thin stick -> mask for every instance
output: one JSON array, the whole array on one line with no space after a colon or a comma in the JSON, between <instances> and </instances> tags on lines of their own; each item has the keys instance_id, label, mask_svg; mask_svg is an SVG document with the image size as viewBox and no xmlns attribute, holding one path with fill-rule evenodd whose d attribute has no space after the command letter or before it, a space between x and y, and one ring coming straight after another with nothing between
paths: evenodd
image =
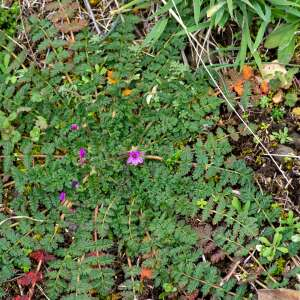
<instances>
[{"instance_id":1,"label":"thin stick","mask_svg":"<svg viewBox=\"0 0 300 300\"><path fill-rule=\"evenodd\" d=\"M12 182L9 182L3 185L4 188L8 187L15 184L15 181L10 181Z\"/></svg>"},{"instance_id":2,"label":"thin stick","mask_svg":"<svg viewBox=\"0 0 300 300\"><path fill-rule=\"evenodd\" d=\"M257 283L260 287L264 288L267 288L267 286L265 285L257 279L256 278L255 283ZM249 271L248 273L240 264L237 264L237 266L240 270L249 275ZM230 257L230 256L226 254L227 258L232 261L234 260Z\"/></svg>"},{"instance_id":3,"label":"thin stick","mask_svg":"<svg viewBox=\"0 0 300 300\"><path fill-rule=\"evenodd\" d=\"M268 156L270 155L276 157L284 157L291 158L300 159L300 156L292 155L286 154L288 155L282 154L263 154L264 156Z\"/></svg>"},{"instance_id":4,"label":"thin stick","mask_svg":"<svg viewBox=\"0 0 300 300\"><path fill-rule=\"evenodd\" d=\"M146 160L147 159L154 160L163 161L163 158L159 156L149 155L145 155Z\"/></svg>"},{"instance_id":5,"label":"thin stick","mask_svg":"<svg viewBox=\"0 0 300 300\"><path fill-rule=\"evenodd\" d=\"M232 276L233 275L240 264L241 262L241 260L237 260L239 261L236 261L228 274L223 278L222 279L220 283L220 286L223 286L225 282L227 282Z\"/></svg>"},{"instance_id":6,"label":"thin stick","mask_svg":"<svg viewBox=\"0 0 300 300\"><path fill-rule=\"evenodd\" d=\"M51 300L45 293L43 289L37 284L36 285L37 287L47 300Z\"/></svg>"},{"instance_id":7,"label":"thin stick","mask_svg":"<svg viewBox=\"0 0 300 300\"><path fill-rule=\"evenodd\" d=\"M41 66L37 60L32 48L30 44L30 43L26 30L23 18L23 12L22 8L23 8L21 1L22 0L19 0L20 14L21 23L24 30L24 33L27 44L31 53L31 57L32 57L37 66L41 67Z\"/></svg>"},{"instance_id":8,"label":"thin stick","mask_svg":"<svg viewBox=\"0 0 300 300\"><path fill-rule=\"evenodd\" d=\"M133 286L133 290L134 300L137 300L135 293L134 280L134 278L132 274L130 275ZM132 264L130 259L127 255L127 261L129 268L132 268Z\"/></svg>"},{"instance_id":9,"label":"thin stick","mask_svg":"<svg viewBox=\"0 0 300 300\"><path fill-rule=\"evenodd\" d=\"M50 155L38 154L34 154L36 155L30 155L34 158L45 158ZM15 157L19 158L23 158L25 156L22 154L14 154ZM66 155L53 155L54 158L62 158ZM2 155L1 154L0 159L4 159L5 158L9 156Z\"/></svg>"},{"instance_id":10,"label":"thin stick","mask_svg":"<svg viewBox=\"0 0 300 300\"><path fill-rule=\"evenodd\" d=\"M94 25L95 29L97 32L97 34L101 35L101 32L99 28L94 15L88 0L84 0L84 3L90 17L91 18Z\"/></svg>"},{"instance_id":11,"label":"thin stick","mask_svg":"<svg viewBox=\"0 0 300 300\"><path fill-rule=\"evenodd\" d=\"M30 289L28 293L29 300L31 300L34 294L35 284L36 286L36 281L34 280ZM39 261L36 271L36 275L39 272L42 264L42 260L39 260Z\"/></svg>"},{"instance_id":12,"label":"thin stick","mask_svg":"<svg viewBox=\"0 0 300 300\"><path fill-rule=\"evenodd\" d=\"M197 278L193 276L188 275L190 274L183 273L181 272L182 275L188 277L186 278L190 278L190 279L199 281L200 283L208 285L216 289L220 289L224 290L225 289L220 286L215 284L212 284L204 280ZM237 294L233 292L229 292L231 291L227 292L228 294L233 296L237 296ZM243 298L245 297L242 298L247 300L247 298Z\"/></svg>"},{"instance_id":13,"label":"thin stick","mask_svg":"<svg viewBox=\"0 0 300 300\"><path fill-rule=\"evenodd\" d=\"M4 224L6 222L13 219L27 219L38 222L44 222L44 220L37 219L27 216L15 216L11 217L1 221L0 224L0 226Z\"/></svg>"},{"instance_id":14,"label":"thin stick","mask_svg":"<svg viewBox=\"0 0 300 300\"><path fill-rule=\"evenodd\" d=\"M99 211L99 206L97 205L94 211L94 221L93 219L95 228L94 230L93 235L94 242L97 242L98 236L96 227L97 219ZM97 248L96 252L96 256L99 257L99 252ZM101 265L99 263L97 264L99 269L101 269Z\"/></svg>"}]
</instances>

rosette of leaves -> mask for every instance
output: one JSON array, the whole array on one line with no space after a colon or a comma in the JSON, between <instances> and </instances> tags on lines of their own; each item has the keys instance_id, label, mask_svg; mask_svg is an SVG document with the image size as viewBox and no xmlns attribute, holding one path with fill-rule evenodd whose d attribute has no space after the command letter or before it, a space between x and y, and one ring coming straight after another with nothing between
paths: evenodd
<instances>
[{"instance_id":1,"label":"rosette of leaves","mask_svg":"<svg viewBox=\"0 0 300 300\"><path fill-rule=\"evenodd\" d=\"M52 43L50 47L40 47L40 55L47 55L46 68L41 70L31 65L24 73L17 87L0 106L3 111L29 106L32 114L17 115L12 126L21 133L21 140L14 145L10 140L4 142L4 172L14 180L14 192L4 187L5 205L17 215L31 217L18 220L8 219L4 212L0 213L1 230L0 247L2 294L6 297L4 289L8 281L14 286L17 274L36 268L29 253L41 249L56 258L48 262L41 285L50 299L79 299L104 298L115 292L125 299L132 299L146 293L144 280L152 280L151 284L158 290L189 293L199 289L199 297L240 298L251 293L250 284L240 284L233 278L220 287L224 272L221 265L227 256L246 256L256 245L255 235L265 228L267 222L276 222L280 209L271 209L271 198L259 193L253 183L251 170L231 154L231 147L226 134L216 127L222 100L215 96L209 96L210 86L201 71L194 72L182 66L180 52L184 44L183 37L174 35L174 29L168 27L149 54L134 43L133 28L139 20L129 15L122 26L107 39L99 44L99 38L85 31L76 35L75 40L68 50L72 51L72 61L66 61L66 53L59 43ZM199 243L201 237L192 223L193 219L212 224L211 238L222 254L222 259L203 261L204 252ZM164 158L158 161L145 159L144 165L126 166L127 152L134 145L138 145L140 150ZM32 29L38 46L46 39L53 41L46 33L56 32L49 22L35 20ZM43 126L44 133L37 140L30 139L30 132L36 126ZM78 150L82 147L87 149L86 161L83 165L78 163ZM60 191L65 191L68 202L72 202L72 209L58 200ZM151 278L140 278L142 268L151 269ZM79 130L69 130L72 123L80 124ZM78 179L79 187L74 189L71 182ZM22 152L22 160L16 158L16 152ZM1 81L1 86L4 91L8 84ZM109 80L108 74L113 74L115 80ZM204 200L199 208L199 198ZM147 101L150 92L154 96ZM44 116L44 121L36 116ZM44 30L39 30L40 23Z\"/></svg>"}]
</instances>

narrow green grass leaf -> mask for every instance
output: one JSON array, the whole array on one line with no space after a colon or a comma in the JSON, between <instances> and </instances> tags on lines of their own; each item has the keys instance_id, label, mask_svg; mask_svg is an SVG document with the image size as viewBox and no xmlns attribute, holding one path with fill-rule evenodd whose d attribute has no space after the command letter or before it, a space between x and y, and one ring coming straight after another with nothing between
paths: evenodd
<instances>
[{"instance_id":1,"label":"narrow green grass leaf","mask_svg":"<svg viewBox=\"0 0 300 300\"><path fill-rule=\"evenodd\" d=\"M294 53L296 40L294 36L285 47L279 47L278 50L278 60L279 62L284 64L288 64L293 56Z\"/></svg>"},{"instance_id":2,"label":"narrow green grass leaf","mask_svg":"<svg viewBox=\"0 0 300 300\"><path fill-rule=\"evenodd\" d=\"M286 13L289 14L296 16L300 18L300 10L296 8L288 7L286 8L285 9Z\"/></svg>"},{"instance_id":3,"label":"narrow green grass leaf","mask_svg":"<svg viewBox=\"0 0 300 300\"><path fill-rule=\"evenodd\" d=\"M240 66L240 68L241 70L243 66L246 58L247 50L247 45L248 41L247 40L247 36L245 28L246 22L246 17L244 14L243 20L242 33L242 37L241 41L240 50L238 55L237 60Z\"/></svg>"},{"instance_id":4,"label":"narrow green grass leaf","mask_svg":"<svg viewBox=\"0 0 300 300\"><path fill-rule=\"evenodd\" d=\"M225 7L223 6L215 15L215 25L216 27L219 26L225 11Z\"/></svg>"},{"instance_id":5,"label":"narrow green grass leaf","mask_svg":"<svg viewBox=\"0 0 300 300\"><path fill-rule=\"evenodd\" d=\"M193 0L194 14L195 23L198 24L200 19L200 14L201 6L203 1L201 0Z\"/></svg>"},{"instance_id":6,"label":"narrow green grass leaf","mask_svg":"<svg viewBox=\"0 0 300 300\"><path fill-rule=\"evenodd\" d=\"M157 41L164 31L168 22L168 18L166 18L159 20L159 21L152 29L147 35L144 41L144 45L154 44Z\"/></svg>"},{"instance_id":7,"label":"narrow green grass leaf","mask_svg":"<svg viewBox=\"0 0 300 300\"><path fill-rule=\"evenodd\" d=\"M268 21L270 18L269 16L268 18L270 8L266 5L265 4L266 13L264 13L261 7L258 3L253 3L253 8L254 10L260 18L264 21Z\"/></svg>"},{"instance_id":8,"label":"narrow green grass leaf","mask_svg":"<svg viewBox=\"0 0 300 300\"><path fill-rule=\"evenodd\" d=\"M214 5L208 9L207 13L207 17L210 18L215 14L223 7L226 2L225 1L221 1L221 2L215 5Z\"/></svg>"},{"instance_id":9,"label":"narrow green grass leaf","mask_svg":"<svg viewBox=\"0 0 300 300\"><path fill-rule=\"evenodd\" d=\"M248 15L246 10L245 7L243 7L244 21L243 31L243 35L245 35L245 39L247 42L248 48L250 49L251 53L254 58L255 62L259 69L261 69L262 63L261 59L259 55L259 54L254 47L251 37L249 25L248 20Z\"/></svg>"},{"instance_id":10,"label":"narrow green grass leaf","mask_svg":"<svg viewBox=\"0 0 300 300\"><path fill-rule=\"evenodd\" d=\"M271 48L269 49L275 48L283 44L288 44L290 40L294 37L294 34L297 29L297 24L282 24L282 25L275 29L267 38L264 45L267 48Z\"/></svg>"},{"instance_id":11,"label":"narrow green grass leaf","mask_svg":"<svg viewBox=\"0 0 300 300\"><path fill-rule=\"evenodd\" d=\"M242 2L243 2L250 7L255 10L254 6L248 1L250 0L242 0Z\"/></svg>"},{"instance_id":12,"label":"narrow green grass leaf","mask_svg":"<svg viewBox=\"0 0 300 300\"><path fill-rule=\"evenodd\" d=\"M253 48L254 52L255 51L257 50L262 41L267 27L269 23L270 22L264 22L261 24L256 37L255 40Z\"/></svg>"},{"instance_id":13,"label":"narrow green grass leaf","mask_svg":"<svg viewBox=\"0 0 300 300\"><path fill-rule=\"evenodd\" d=\"M181 0L169 0L165 5L158 9L159 10L155 13L149 18L150 20L167 12L176 5L180 4L183 1Z\"/></svg>"},{"instance_id":14,"label":"narrow green grass leaf","mask_svg":"<svg viewBox=\"0 0 300 300\"><path fill-rule=\"evenodd\" d=\"M188 33L192 33L196 31L208 28L210 25L210 21L206 21L208 22L204 22L197 24L199 25L195 25L188 27L187 26L187 31ZM180 30L182 31L179 31L176 35L180 36L181 35L185 35L186 33L186 31L184 30Z\"/></svg>"},{"instance_id":15,"label":"narrow green grass leaf","mask_svg":"<svg viewBox=\"0 0 300 300\"><path fill-rule=\"evenodd\" d=\"M285 6L291 6L300 7L300 4L293 2L295 1L281 0L269 0L267 1L274 5Z\"/></svg>"},{"instance_id":16,"label":"narrow green grass leaf","mask_svg":"<svg viewBox=\"0 0 300 300\"><path fill-rule=\"evenodd\" d=\"M227 0L227 4L230 16L233 18L233 4L232 0Z\"/></svg>"},{"instance_id":17,"label":"narrow green grass leaf","mask_svg":"<svg viewBox=\"0 0 300 300\"><path fill-rule=\"evenodd\" d=\"M128 9L138 4L141 4L147 1L145 0L133 0L121 6L118 10L122 10L121 11L123 10Z\"/></svg>"}]
</instances>

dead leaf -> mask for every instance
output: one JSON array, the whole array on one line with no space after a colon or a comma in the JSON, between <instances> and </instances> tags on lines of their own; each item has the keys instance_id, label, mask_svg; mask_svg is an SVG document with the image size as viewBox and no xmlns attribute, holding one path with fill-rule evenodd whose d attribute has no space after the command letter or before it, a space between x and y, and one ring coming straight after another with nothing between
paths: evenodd
<instances>
[{"instance_id":1,"label":"dead leaf","mask_svg":"<svg viewBox=\"0 0 300 300\"><path fill-rule=\"evenodd\" d=\"M151 279L152 277L152 269L148 268L146 268L142 267L140 275L141 280L147 279Z\"/></svg>"},{"instance_id":2,"label":"dead leaf","mask_svg":"<svg viewBox=\"0 0 300 300\"><path fill-rule=\"evenodd\" d=\"M297 107L293 108L292 112L296 117L300 117L300 107Z\"/></svg>"},{"instance_id":3,"label":"dead leaf","mask_svg":"<svg viewBox=\"0 0 300 300\"><path fill-rule=\"evenodd\" d=\"M117 300L122 299L122 295L119 293L113 293L111 296L111 300Z\"/></svg>"},{"instance_id":4,"label":"dead leaf","mask_svg":"<svg viewBox=\"0 0 300 300\"><path fill-rule=\"evenodd\" d=\"M246 64L243 68L242 72L243 78L244 80L248 80L252 78L251 77L253 76L253 71L252 67L251 67L247 65Z\"/></svg>"},{"instance_id":5,"label":"dead leaf","mask_svg":"<svg viewBox=\"0 0 300 300\"><path fill-rule=\"evenodd\" d=\"M21 278L17 279L17 283L22 286L28 286L34 284L43 280L43 276L41 272L35 272L32 271L25 273Z\"/></svg>"},{"instance_id":6,"label":"dead leaf","mask_svg":"<svg viewBox=\"0 0 300 300\"><path fill-rule=\"evenodd\" d=\"M262 290L258 290L258 300L300 300L300 291L293 290L287 289L260 289Z\"/></svg>"},{"instance_id":7,"label":"dead leaf","mask_svg":"<svg viewBox=\"0 0 300 300\"><path fill-rule=\"evenodd\" d=\"M267 80L264 80L261 82L260 89L263 94L268 94L269 90L269 85Z\"/></svg>"},{"instance_id":8,"label":"dead leaf","mask_svg":"<svg viewBox=\"0 0 300 300\"><path fill-rule=\"evenodd\" d=\"M214 264L215 264L223 260L224 260L225 256L225 254L222 250L218 250L211 256L210 261Z\"/></svg>"},{"instance_id":9,"label":"dead leaf","mask_svg":"<svg viewBox=\"0 0 300 300\"><path fill-rule=\"evenodd\" d=\"M84 28L88 25L88 22L86 20L82 19L77 19L79 20L74 20L70 23L64 23L60 24L56 23L54 24L56 28L58 28L61 32L66 33L74 32L78 32Z\"/></svg>"},{"instance_id":10,"label":"dead leaf","mask_svg":"<svg viewBox=\"0 0 300 300\"><path fill-rule=\"evenodd\" d=\"M140 10L138 7L134 7L132 10L132 13L136 15L137 14L141 11Z\"/></svg>"},{"instance_id":11,"label":"dead leaf","mask_svg":"<svg viewBox=\"0 0 300 300\"><path fill-rule=\"evenodd\" d=\"M272 100L274 104L278 104L282 102L283 100L283 94L282 90L280 90L273 96Z\"/></svg>"},{"instance_id":12,"label":"dead leaf","mask_svg":"<svg viewBox=\"0 0 300 300\"><path fill-rule=\"evenodd\" d=\"M244 91L244 86L243 88L244 82L244 81L240 79L236 81L233 85L233 90L236 92L238 96L242 96Z\"/></svg>"},{"instance_id":13,"label":"dead leaf","mask_svg":"<svg viewBox=\"0 0 300 300\"><path fill-rule=\"evenodd\" d=\"M197 288L193 293L188 294L182 297L182 300L194 300L198 299L199 291Z\"/></svg>"},{"instance_id":14,"label":"dead leaf","mask_svg":"<svg viewBox=\"0 0 300 300\"><path fill-rule=\"evenodd\" d=\"M263 65L261 71L261 72L263 79L268 80L275 79L277 76L276 72L283 74L284 76L287 72L287 71L284 66L283 66L276 61L271 62L273 63L268 63Z\"/></svg>"},{"instance_id":15,"label":"dead leaf","mask_svg":"<svg viewBox=\"0 0 300 300\"><path fill-rule=\"evenodd\" d=\"M46 262L50 261L55 259L55 256L52 255L45 251L45 250L40 249L35 251L34 251L30 253L30 257L37 262L42 261L43 263Z\"/></svg>"}]
</instances>

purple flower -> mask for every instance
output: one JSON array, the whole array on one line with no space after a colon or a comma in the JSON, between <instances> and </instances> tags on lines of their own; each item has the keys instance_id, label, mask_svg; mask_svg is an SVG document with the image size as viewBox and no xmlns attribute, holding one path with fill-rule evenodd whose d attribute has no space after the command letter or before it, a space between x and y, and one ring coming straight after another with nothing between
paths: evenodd
<instances>
[{"instance_id":1,"label":"purple flower","mask_svg":"<svg viewBox=\"0 0 300 300\"><path fill-rule=\"evenodd\" d=\"M79 153L79 157L81 158L85 158L86 154L86 150L84 148L80 148Z\"/></svg>"},{"instance_id":2,"label":"purple flower","mask_svg":"<svg viewBox=\"0 0 300 300\"><path fill-rule=\"evenodd\" d=\"M80 164L82 164L86 161L84 159L86 156L86 150L84 148L80 148L79 152L79 156Z\"/></svg>"},{"instance_id":3,"label":"purple flower","mask_svg":"<svg viewBox=\"0 0 300 300\"><path fill-rule=\"evenodd\" d=\"M79 182L76 180L72 180L72 184L71 182L72 188L77 189L79 188Z\"/></svg>"},{"instance_id":4,"label":"purple flower","mask_svg":"<svg viewBox=\"0 0 300 300\"><path fill-rule=\"evenodd\" d=\"M134 165L135 165L135 166L143 163L144 161L143 157L144 153L139 151L129 151L128 154L127 164Z\"/></svg>"},{"instance_id":5,"label":"purple flower","mask_svg":"<svg viewBox=\"0 0 300 300\"><path fill-rule=\"evenodd\" d=\"M70 127L72 131L76 131L80 129L79 128L78 124L75 123L70 126Z\"/></svg>"},{"instance_id":6,"label":"purple flower","mask_svg":"<svg viewBox=\"0 0 300 300\"><path fill-rule=\"evenodd\" d=\"M66 200L66 193L65 192L61 192L59 195L59 199L62 203L63 202Z\"/></svg>"}]
</instances>

